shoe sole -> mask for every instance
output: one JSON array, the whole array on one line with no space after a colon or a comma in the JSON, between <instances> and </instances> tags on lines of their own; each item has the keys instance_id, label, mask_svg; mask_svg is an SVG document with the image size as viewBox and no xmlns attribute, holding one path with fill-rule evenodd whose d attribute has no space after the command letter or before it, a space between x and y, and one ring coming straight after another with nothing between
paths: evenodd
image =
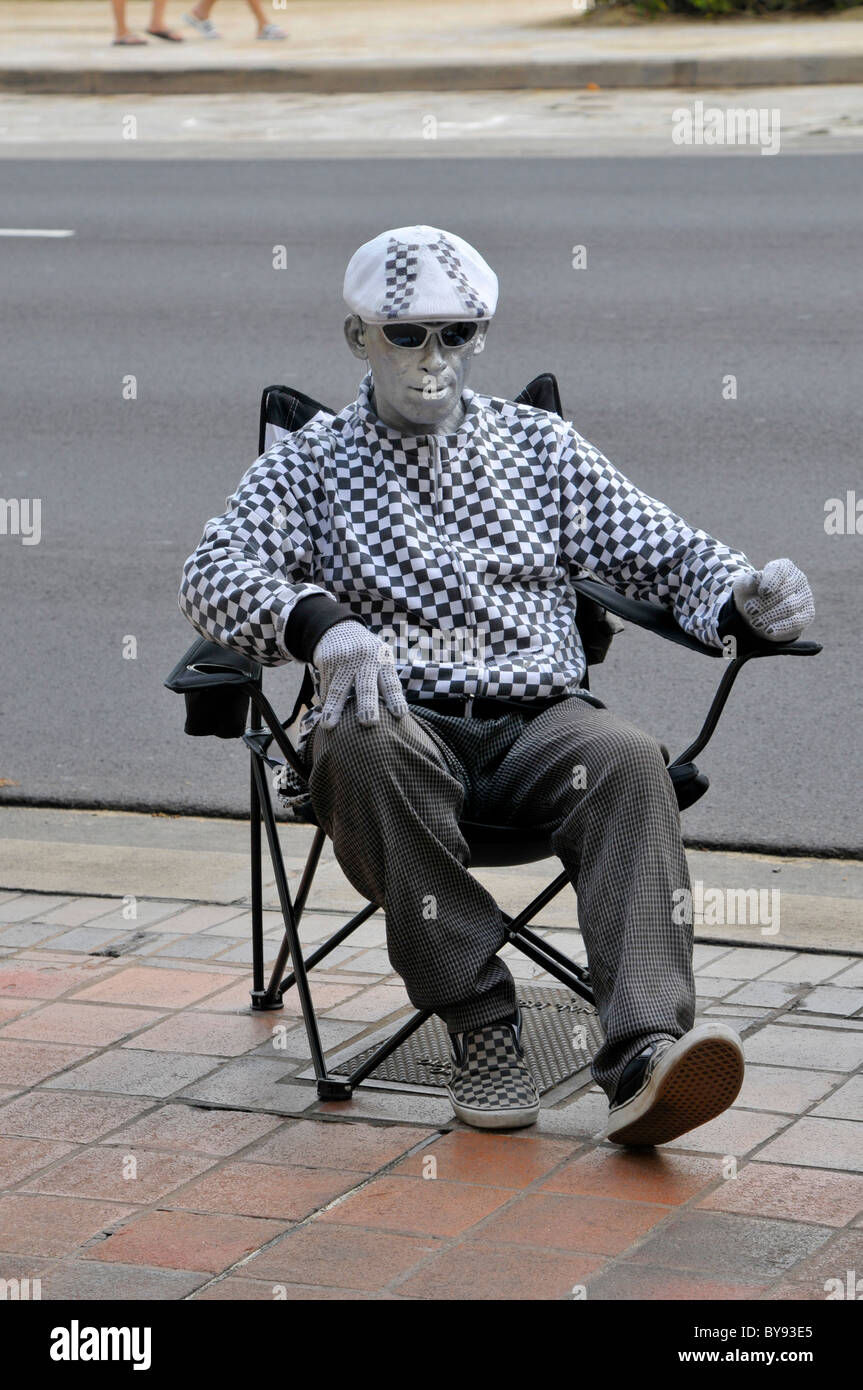
<instances>
[{"instance_id":1,"label":"shoe sole","mask_svg":"<svg viewBox=\"0 0 863 1390\"><path fill-rule=\"evenodd\" d=\"M711 1025L710 1030L692 1041L685 1051L675 1053L673 1048L659 1062L644 1091L631 1101L626 1122L607 1130L605 1137L612 1142L631 1146L650 1146L665 1143L712 1120L732 1104L741 1089L744 1072L744 1061L740 1042L732 1031L719 1025Z\"/></svg>"},{"instance_id":2,"label":"shoe sole","mask_svg":"<svg viewBox=\"0 0 863 1390\"><path fill-rule=\"evenodd\" d=\"M504 1111L489 1111L462 1105L450 1095L450 1101L457 1118L474 1128L492 1130L521 1128L534 1124L538 1117L540 1109L539 1103L527 1109Z\"/></svg>"}]
</instances>

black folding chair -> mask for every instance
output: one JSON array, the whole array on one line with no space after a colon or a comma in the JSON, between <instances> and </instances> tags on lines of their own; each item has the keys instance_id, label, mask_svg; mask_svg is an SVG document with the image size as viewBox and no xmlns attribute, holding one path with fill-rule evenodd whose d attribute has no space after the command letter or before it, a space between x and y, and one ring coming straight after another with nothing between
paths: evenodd
<instances>
[{"instance_id":1,"label":"black folding chair","mask_svg":"<svg viewBox=\"0 0 863 1390\"><path fill-rule=\"evenodd\" d=\"M307 975L379 908L371 901L305 958L297 932L326 838L309 801L295 817L317 827L296 895L291 898L266 769L285 765L268 756L273 742L305 784L307 771L287 733L314 694L310 667L306 667L294 710L282 723L262 689L262 667L243 655L202 638L189 649L164 682L167 687L186 696L186 734L242 739L251 752L250 819L252 934L252 1010L281 1010L286 991L297 987L320 1099L344 1100L431 1016L429 1011L416 1012L344 1080L328 1073ZM586 575L571 581L579 596L577 620L589 667L603 661L620 618L709 657L722 659L725 668L702 727L693 741L672 761L663 749L680 810L690 807L708 790L709 780L693 761L710 740L740 669L751 659L779 655L816 656L822 647L813 641L761 645L738 655L708 647L684 633L668 610L654 603L630 599ZM507 942L590 1005L594 1003L588 972L527 925L570 881L563 871L514 918L501 910ZM531 863L553 856L549 836L521 828L464 821L459 826L471 852L470 869ZM259 429L259 454L326 408L302 393L284 386L270 386L263 391ZM264 962L262 872L262 824L265 833L285 928L284 937L267 981ZM562 416L557 381L545 373L529 383L516 399ZM577 697L606 708L590 691L587 673Z\"/></svg>"}]
</instances>

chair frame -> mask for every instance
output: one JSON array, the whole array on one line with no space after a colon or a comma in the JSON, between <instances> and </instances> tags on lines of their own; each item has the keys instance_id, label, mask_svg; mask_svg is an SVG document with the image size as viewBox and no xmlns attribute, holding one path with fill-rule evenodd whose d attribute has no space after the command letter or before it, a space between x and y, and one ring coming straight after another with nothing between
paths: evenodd
<instances>
[{"instance_id":1,"label":"chair frame","mask_svg":"<svg viewBox=\"0 0 863 1390\"><path fill-rule=\"evenodd\" d=\"M308 701L312 692L311 668L307 666L293 713L282 723L262 689L262 667L240 654L213 644L214 659L184 664L196 649L192 648L166 683L172 690L205 689L249 697L251 717L242 738L250 753L250 824L252 959L251 1008L257 1012L283 1009L285 993L296 986L320 1100L345 1101L386 1059L432 1015L430 1010L418 1010L345 1079L332 1076L327 1068L308 975L380 907L371 901L313 951L304 955L298 931L327 835L310 810L307 822L316 828L296 894L291 896L266 767L283 766L267 755L273 743L305 782L309 773L287 733ZM699 733L667 766L681 811L704 795L710 783L693 760L708 744L741 669L751 660L769 656L819 654L822 646L812 641L762 645L739 654L706 646L682 631L670 611L654 603L629 598L587 576L570 580L575 591L616 616L705 655L723 659L725 668ZM593 1005L589 971L533 931L527 924L571 882L567 873L562 871L514 917L501 910L506 941L563 985ZM503 827L462 820L459 827L470 849L469 868L539 861L553 855L549 835L534 834L522 827ZM263 845L265 836L285 930L276 959L266 979L263 928ZM570 696L606 708L590 691L587 671L581 689ZM262 428L268 393L288 388L266 388L262 404ZM291 393L304 404L315 404L299 393Z\"/></svg>"}]
</instances>

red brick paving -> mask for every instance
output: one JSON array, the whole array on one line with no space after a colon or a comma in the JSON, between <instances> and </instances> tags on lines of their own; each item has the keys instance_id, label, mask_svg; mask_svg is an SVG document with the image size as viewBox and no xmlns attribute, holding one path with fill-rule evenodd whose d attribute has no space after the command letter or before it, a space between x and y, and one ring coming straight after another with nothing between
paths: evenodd
<instances>
[{"instance_id":1,"label":"red brick paving","mask_svg":"<svg viewBox=\"0 0 863 1390\"><path fill-rule=\"evenodd\" d=\"M355 1186L362 1178L356 1173L244 1162L231 1162L161 1204L190 1211L226 1213L249 1216L274 1217L298 1221Z\"/></svg>"},{"instance_id":2,"label":"red brick paving","mask_svg":"<svg viewBox=\"0 0 863 1390\"><path fill-rule=\"evenodd\" d=\"M825 1285L863 1267L863 1174L859 1121L861 1034L852 1028L803 1026L794 1015L755 1029L745 1046L751 1061L747 1083L733 1111L658 1151L627 1151L592 1139L606 1115L601 1096L596 1125L572 1124L587 1096L547 1109L545 1130L493 1135L455 1127L445 1098L363 1088L349 1105L319 1104L302 1119L286 1119L294 1093L314 1105L314 1089L293 1080L296 1062L264 1049L280 1019L295 1027L299 999L292 991L280 1016L251 1014L247 969L88 959L81 951L26 948L0 962L0 1181L16 1189L0 1196L0 1278L44 1277L43 1298L231 1301L448 1300L652 1300L825 1299ZM368 1030L407 1002L402 986L335 970L318 975L312 990L319 1010ZM187 909L190 928L230 920L246 929L245 913L204 904ZM74 922L86 909L71 900L56 916ZM728 1156L737 1156L737 1177L729 1176ZM752 965L761 967L763 952L751 949ZM201 1109L194 1097L224 1106Z\"/></svg>"},{"instance_id":3,"label":"red brick paving","mask_svg":"<svg viewBox=\"0 0 863 1390\"><path fill-rule=\"evenodd\" d=\"M394 1287L399 1295L421 1299L492 1300L555 1300L570 1296L575 1285L581 1285L603 1262L601 1257L582 1254L564 1254L547 1250L527 1250L501 1245L486 1245L468 1241L436 1257L426 1268Z\"/></svg>"},{"instance_id":4,"label":"red brick paving","mask_svg":"<svg viewBox=\"0 0 863 1390\"><path fill-rule=\"evenodd\" d=\"M720 1165L715 1158L705 1158L673 1153L663 1149L640 1152L611 1150L602 1148L574 1158L540 1185L543 1191L571 1194L589 1195L667 1205L683 1204L715 1182L721 1175Z\"/></svg>"},{"instance_id":5,"label":"red brick paving","mask_svg":"<svg viewBox=\"0 0 863 1390\"><path fill-rule=\"evenodd\" d=\"M216 1221L212 1215L178 1211L154 1211L139 1216L100 1243L86 1247L86 1259L217 1273L259 1248L285 1230L286 1222L220 1214Z\"/></svg>"},{"instance_id":6,"label":"red brick paving","mask_svg":"<svg viewBox=\"0 0 863 1390\"><path fill-rule=\"evenodd\" d=\"M134 1209L127 1204L16 1193L0 1195L0 1250L8 1252L31 1252L47 1255L66 1255L108 1226L113 1225Z\"/></svg>"},{"instance_id":7,"label":"red brick paving","mask_svg":"<svg viewBox=\"0 0 863 1390\"><path fill-rule=\"evenodd\" d=\"M319 1220L426 1235L459 1235L510 1199L512 1194L504 1189L479 1187L463 1184L404 1177L376 1178L369 1186L321 1216Z\"/></svg>"},{"instance_id":8,"label":"red brick paving","mask_svg":"<svg viewBox=\"0 0 863 1390\"><path fill-rule=\"evenodd\" d=\"M397 1174L424 1176L425 1172L433 1172L437 1181L453 1181L519 1190L545 1175L571 1155L573 1148L572 1142L547 1138L484 1134L478 1132L460 1131L449 1134L398 1164L393 1171Z\"/></svg>"},{"instance_id":9,"label":"red brick paving","mask_svg":"<svg viewBox=\"0 0 863 1390\"><path fill-rule=\"evenodd\" d=\"M410 1237L390 1232L372 1231L321 1222L314 1222L293 1232L251 1260L237 1272L240 1277L249 1279L374 1291L435 1255L441 1248L441 1241L426 1237Z\"/></svg>"},{"instance_id":10,"label":"red brick paving","mask_svg":"<svg viewBox=\"0 0 863 1390\"><path fill-rule=\"evenodd\" d=\"M735 1179L724 1182L720 1188L696 1203L699 1207L810 1222L826 1225L844 1226L863 1209L863 1178L850 1174L807 1168L751 1163L740 1169Z\"/></svg>"},{"instance_id":11,"label":"red brick paving","mask_svg":"<svg viewBox=\"0 0 863 1390\"><path fill-rule=\"evenodd\" d=\"M583 1196L570 1196L543 1193L525 1195L516 1199L505 1211L496 1215L474 1234L478 1240L602 1254L618 1254L668 1216L668 1208L650 1204Z\"/></svg>"}]
</instances>

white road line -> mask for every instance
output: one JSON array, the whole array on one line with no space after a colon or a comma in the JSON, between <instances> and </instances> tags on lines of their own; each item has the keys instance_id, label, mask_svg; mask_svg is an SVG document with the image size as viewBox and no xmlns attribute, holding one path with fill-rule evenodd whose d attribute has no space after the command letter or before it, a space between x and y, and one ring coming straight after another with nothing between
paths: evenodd
<instances>
[{"instance_id":1,"label":"white road line","mask_svg":"<svg viewBox=\"0 0 863 1390\"><path fill-rule=\"evenodd\" d=\"M0 237L58 238L75 236L74 230L56 229L34 229L0 228Z\"/></svg>"}]
</instances>

